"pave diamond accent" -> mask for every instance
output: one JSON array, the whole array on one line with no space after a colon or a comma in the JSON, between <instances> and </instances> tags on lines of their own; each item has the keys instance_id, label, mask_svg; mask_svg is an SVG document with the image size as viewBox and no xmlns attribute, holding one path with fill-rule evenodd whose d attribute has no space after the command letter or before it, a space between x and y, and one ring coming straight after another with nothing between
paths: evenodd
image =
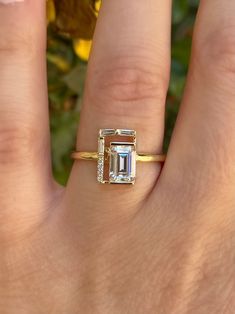
<instances>
[{"instance_id":1,"label":"pave diamond accent","mask_svg":"<svg viewBox=\"0 0 235 314\"><path fill-rule=\"evenodd\" d=\"M101 183L103 182L104 170L103 172L104 166L104 156L102 155L98 157L97 173L97 180Z\"/></svg>"}]
</instances>

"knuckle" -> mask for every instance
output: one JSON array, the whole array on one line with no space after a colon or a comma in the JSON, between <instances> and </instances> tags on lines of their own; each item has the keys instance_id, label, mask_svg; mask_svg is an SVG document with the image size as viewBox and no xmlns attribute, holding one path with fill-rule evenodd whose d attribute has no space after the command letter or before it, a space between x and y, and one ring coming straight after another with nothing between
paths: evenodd
<instances>
[{"instance_id":1,"label":"knuckle","mask_svg":"<svg viewBox=\"0 0 235 314\"><path fill-rule=\"evenodd\" d=\"M35 142L37 138L37 131L32 127L25 125L7 125L2 123L0 127L0 165L3 167L22 164L25 163L26 160L30 160L35 153Z\"/></svg>"},{"instance_id":2,"label":"knuckle","mask_svg":"<svg viewBox=\"0 0 235 314\"><path fill-rule=\"evenodd\" d=\"M235 25L233 26L228 26L209 34L205 40L198 45L197 56L200 62L200 59L206 67L210 66L214 69L218 70L218 68L223 72L235 74L235 35L234 37L235 31Z\"/></svg>"},{"instance_id":3,"label":"knuckle","mask_svg":"<svg viewBox=\"0 0 235 314\"><path fill-rule=\"evenodd\" d=\"M109 73L106 73L107 77L107 80L103 80L100 87L100 92L106 92L108 96L114 100L121 101L127 101L144 100L153 98L155 99L161 97L160 92L161 88L159 89L160 82L159 81L155 74L142 68L134 68L126 67L124 68L116 68L110 70Z\"/></svg>"},{"instance_id":4,"label":"knuckle","mask_svg":"<svg viewBox=\"0 0 235 314\"><path fill-rule=\"evenodd\" d=\"M2 54L5 58L5 56L9 58L9 57L17 55L17 57L31 58L33 54L35 45L34 46L33 39L34 41L33 36L30 30L24 31L19 31L15 29L14 30L14 31L7 35L7 36L0 31L0 57Z\"/></svg>"},{"instance_id":5,"label":"knuckle","mask_svg":"<svg viewBox=\"0 0 235 314\"><path fill-rule=\"evenodd\" d=\"M93 99L93 103L95 103L95 110L104 113L108 111L109 115L121 115L140 110L145 116L147 112L145 104L157 109L162 108L165 101L169 78L155 71L156 65L141 60L135 61L133 66L128 60L115 60L107 66L101 70L94 71L92 78L88 80L87 92L89 97Z\"/></svg>"}]
</instances>

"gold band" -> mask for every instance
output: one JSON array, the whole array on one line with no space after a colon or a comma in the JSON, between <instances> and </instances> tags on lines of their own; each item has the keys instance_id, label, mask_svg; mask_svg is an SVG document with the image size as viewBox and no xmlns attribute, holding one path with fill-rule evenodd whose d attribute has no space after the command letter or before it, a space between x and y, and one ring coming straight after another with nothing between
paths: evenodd
<instances>
[{"instance_id":1,"label":"gold band","mask_svg":"<svg viewBox=\"0 0 235 314\"><path fill-rule=\"evenodd\" d=\"M137 153L136 156L136 161L141 162L164 162L166 159L166 155L154 155L142 153ZM76 160L84 160L97 161L99 156L97 152L80 152L76 151L71 154L71 158L75 159Z\"/></svg>"}]
</instances>

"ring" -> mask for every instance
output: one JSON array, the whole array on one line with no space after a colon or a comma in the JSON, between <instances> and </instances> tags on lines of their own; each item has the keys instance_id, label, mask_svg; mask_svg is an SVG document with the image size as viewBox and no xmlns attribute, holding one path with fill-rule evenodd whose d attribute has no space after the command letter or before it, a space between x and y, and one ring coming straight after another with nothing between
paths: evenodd
<instances>
[{"instance_id":1,"label":"ring","mask_svg":"<svg viewBox=\"0 0 235 314\"><path fill-rule=\"evenodd\" d=\"M136 162L159 162L164 163L167 155L155 155L144 153L137 153L136 148L136 131L123 129L102 129L99 131L98 142L98 152L86 152L76 151L71 154L71 157L76 160L84 160L97 161L97 182L104 184L134 184L136 180Z\"/></svg>"}]
</instances>

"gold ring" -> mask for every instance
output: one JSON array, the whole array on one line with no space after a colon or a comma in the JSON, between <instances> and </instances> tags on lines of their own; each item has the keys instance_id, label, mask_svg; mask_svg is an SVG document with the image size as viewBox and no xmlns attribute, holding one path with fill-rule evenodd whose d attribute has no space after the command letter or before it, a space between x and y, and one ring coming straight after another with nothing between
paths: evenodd
<instances>
[{"instance_id":1,"label":"gold ring","mask_svg":"<svg viewBox=\"0 0 235 314\"><path fill-rule=\"evenodd\" d=\"M136 161L139 162L164 162L166 158L166 156L164 155L153 155L141 153L136 153ZM99 154L96 152L84 152L74 151L76 152L72 152L71 157L72 158L76 160L85 160L94 161L98 161L99 157Z\"/></svg>"},{"instance_id":2,"label":"gold ring","mask_svg":"<svg viewBox=\"0 0 235 314\"><path fill-rule=\"evenodd\" d=\"M136 131L123 129L102 129L99 131L98 144L98 152L88 152L76 151L71 154L71 158L78 160L82 160L97 161L97 179L99 183L120 184L134 184L136 179L136 162L159 162L164 163L167 155L156 155L144 153L137 153L136 148Z\"/></svg>"}]
</instances>

